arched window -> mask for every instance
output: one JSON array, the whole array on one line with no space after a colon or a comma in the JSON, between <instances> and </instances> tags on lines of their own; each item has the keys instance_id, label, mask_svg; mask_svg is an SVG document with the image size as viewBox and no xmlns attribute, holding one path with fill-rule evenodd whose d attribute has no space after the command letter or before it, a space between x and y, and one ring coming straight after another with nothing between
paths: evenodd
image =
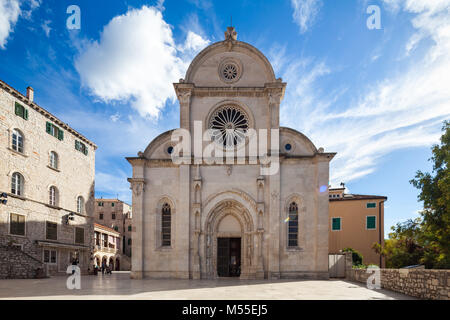
<instances>
[{"instance_id":1,"label":"arched window","mask_svg":"<svg viewBox=\"0 0 450 320\"><path fill-rule=\"evenodd\" d=\"M58 191L56 187L55 186L51 186L49 189L49 204L52 206L57 206L58 202Z\"/></svg>"},{"instance_id":2,"label":"arched window","mask_svg":"<svg viewBox=\"0 0 450 320\"><path fill-rule=\"evenodd\" d=\"M24 180L23 176L19 173L16 172L12 174L11 189L11 193L16 195L21 196L23 195L24 184Z\"/></svg>"},{"instance_id":3,"label":"arched window","mask_svg":"<svg viewBox=\"0 0 450 320\"><path fill-rule=\"evenodd\" d=\"M58 169L58 156L56 152L52 151L50 154L50 167L55 168L53 169Z\"/></svg>"},{"instance_id":4,"label":"arched window","mask_svg":"<svg viewBox=\"0 0 450 320\"><path fill-rule=\"evenodd\" d=\"M79 196L77 199L77 213L78 213L82 214L84 211L84 200L82 196Z\"/></svg>"},{"instance_id":5,"label":"arched window","mask_svg":"<svg viewBox=\"0 0 450 320\"><path fill-rule=\"evenodd\" d=\"M298 245L298 205L294 202L293 202L289 205L288 228L288 246L291 247L297 247Z\"/></svg>"},{"instance_id":6,"label":"arched window","mask_svg":"<svg viewBox=\"0 0 450 320\"><path fill-rule=\"evenodd\" d=\"M161 218L162 224L161 234L162 238L162 246L171 246L171 208L169 204L165 203L162 208L162 220Z\"/></svg>"},{"instance_id":7,"label":"arched window","mask_svg":"<svg viewBox=\"0 0 450 320\"><path fill-rule=\"evenodd\" d=\"M24 139L23 135L19 130L15 129L12 132L12 149L18 152L23 153L24 145Z\"/></svg>"}]
</instances>

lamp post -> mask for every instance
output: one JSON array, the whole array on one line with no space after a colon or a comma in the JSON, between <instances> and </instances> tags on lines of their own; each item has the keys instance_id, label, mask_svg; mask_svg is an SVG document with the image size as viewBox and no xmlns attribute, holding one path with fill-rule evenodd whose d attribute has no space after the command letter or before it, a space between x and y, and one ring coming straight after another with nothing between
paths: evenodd
<instances>
[{"instance_id":1,"label":"lamp post","mask_svg":"<svg viewBox=\"0 0 450 320\"><path fill-rule=\"evenodd\" d=\"M1 193L0 194L0 204L2 204L6 205L7 203L7 197L8 199L7 193L3 192Z\"/></svg>"}]
</instances>

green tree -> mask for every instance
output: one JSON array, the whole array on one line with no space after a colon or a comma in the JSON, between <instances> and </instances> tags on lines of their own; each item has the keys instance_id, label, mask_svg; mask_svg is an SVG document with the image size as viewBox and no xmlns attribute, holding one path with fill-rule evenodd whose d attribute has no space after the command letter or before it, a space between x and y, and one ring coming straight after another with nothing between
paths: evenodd
<instances>
[{"instance_id":1,"label":"green tree","mask_svg":"<svg viewBox=\"0 0 450 320\"><path fill-rule=\"evenodd\" d=\"M363 257L359 252L352 248L345 248L341 251L344 252L351 252L352 254L352 265L354 266L358 266L362 265L363 261Z\"/></svg>"},{"instance_id":2,"label":"green tree","mask_svg":"<svg viewBox=\"0 0 450 320\"><path fill-rule=\"evenodd\" d=\"M420 214L422 219L420 226L419 241L424 246L424 253L422 261L427 267L440 268L450 268L450 169L449 165L450 161L450 121L445 121L443 128L444 132L440 139L441 144L432 146L432 156L430 160L434 163L432 173L425 173L418 171L414 179L409 182L421 191L418 196L419 201L423 201L424 207Z\"/></svg>"},{"instance_id":3,"label":"green tree","mask_svg":"<svg viewBox=\"0 0 450 320\"><path fill-rule=\"evenodd\" d=\"M450 156L450 121L444 121L443 134L440 139L441 143L432 147L432 155L430 159L433 163L433 169L431 173L425 173L417 171L415 178L409 182L419 190L418 200L423 202L423 208L419 218L400 223L393 227L388 239L386 239L383 247L375 243L372 248L378 253L386 257L386 266L390 268L400 268L408 265L423 264L428 268L443 269L450 269L450 174L449 170Z\"/></svg>"},{"instance_id":4,"label":"green tree","mask_svg":"<svg viewBox=\"0 0 450 320\"><path fill-rule=\"evenodd\" d=\"M399 223L395 226L391 227L392 231L389 235L389 239L385 239L384 247L377 243L374 243L372 247L377 254L383 255L386 259L386 268L401 268L410 265L420 264L423 256L423 248L420 244L420 229L421 219L418 218L414 220L409 220L403 223Z\"/></svg>"}]
</instances>

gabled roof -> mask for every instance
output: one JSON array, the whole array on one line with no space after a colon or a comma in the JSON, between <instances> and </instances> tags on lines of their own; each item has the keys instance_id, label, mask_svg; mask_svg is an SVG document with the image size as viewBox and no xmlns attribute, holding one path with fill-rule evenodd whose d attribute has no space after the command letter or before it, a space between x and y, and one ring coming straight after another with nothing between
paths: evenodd
<instances>
[{"instance_id":1,"label":"gabled roof","mask_svg":"<svg viewBox=\"0 0 450 320\"><path fill-rule=\"evenodd\" d=\"M0 80L0 88L1 88L15 97L22 103L35 110L46 117L78 138L91 146L95 149L97 149L97 145L78 132L72 128L66 123L62 121L58 118L34 102L30 102L27 97L9 85L5 81Z\"/></svg>"}]
</instances>

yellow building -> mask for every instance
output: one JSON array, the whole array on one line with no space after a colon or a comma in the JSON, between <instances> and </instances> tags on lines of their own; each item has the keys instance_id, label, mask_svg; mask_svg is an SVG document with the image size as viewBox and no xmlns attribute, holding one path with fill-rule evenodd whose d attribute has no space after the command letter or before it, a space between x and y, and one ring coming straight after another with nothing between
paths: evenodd
<instances>
[{"instance_id":1,"label":"yellow building","mask_svg":"<svg viewBox=\"0 0 450 320\"><path fill-rule=\"evenodd\" d=\"M384 244L384 203L388 198L384 196L349 194L344 193L345 188L329 189L329 213L330 217L329 238L329 253L337 253L341 250L348 247L355 249L363 255L363 264L375 264L384 267L385 261L380 255L376 254L372 248L373 243L379 243Z\"/></svg>"}]
</instances>

